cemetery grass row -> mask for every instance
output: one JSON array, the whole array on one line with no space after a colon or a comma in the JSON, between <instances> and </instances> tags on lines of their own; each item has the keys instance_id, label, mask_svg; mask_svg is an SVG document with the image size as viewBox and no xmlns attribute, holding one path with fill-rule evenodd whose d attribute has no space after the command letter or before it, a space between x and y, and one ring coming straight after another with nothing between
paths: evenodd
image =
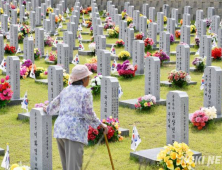
<instances>
[{"instance_id":1,"label":"cemetery grass row","mask_svg":"<svg viewBox=\"0 0 222 170\"><path fill-rule=\"evenodd\" d=\"M122 142L110 143L110 146L116 170L117 169L138 169L140 165L139 163L129 159L131 137L131 133L134 122L135 123L140 134L142 141L137 150L160 147L165 145L166 137L166 106L156 106L147 113L143 112L141 113L137 111L121 107L119 109L119 119L122 127L130 129L130 137L124 139ZM10 153L10 158L12 163L16 163L22 160L24 165L25 164L29 165L30 153L30 147L29 121L17 121L17 115L23 111L20 106L12 106L3 108L0 112L0 138L1 136L0 146L5 146L6 143L9 143L11 152ZM222 126L221 122L216 122L212 128L206 130L200 131L190 127L189 130L189 148L200 151L204 156L213 155L221 155L222 135L221 137ZM35 83L33 79L28 78L26 79L21 79L21 96L28 90L29 106L29 111L36 103L40 103L48 99L48 87L45 85ZM144 95L144 89L145 83L144 76L137 76L133 79L127 79L118 78L124 93L121 100L136 98ZM183 88L182 91L186 91L189 97L189 113L196 111L199 107L203 105L203 91L199 91L202 73L195 72L191 72L192 81L196 81L197 85L193 85ZM105 144L101 145L90 162L90 169L110 169L110 164ZM53 152L53 169L60 170L61 166L59 155L55 139L53 137ZM168 73L175 68L175 64L167 66L161 67L160 80L163 81L167 79ZM100 117L100 97L94 97L94 109L98 117ZM167 87L161 86L160 96L165 99L168 92L177 89L172 87ZM90 156L94 148L92 147L86 147L84 157L84 163L86 163ZM44 59L40 59L35 61L36 66L40 66L46 68L50 66L45 63ZM86 63L86 59L92 58L88 56L80 56L80 64ZM221 165L212 165L206 169L219 169ZM213 61L212 65L222 67L222 62ZM107 38L107 44L115 43L117 39L111 39ZM177 44L171 45L171 51L176 51ZM192 66L192 62L195 56L191 54L190 62L190 66ZM84 39L90 39L91 36L87 35L82 35ZM201 169L205 168L205 165L198 165L197 169ZM88 51L88 44L84 42L85 51ZM51 52L51 47L46 47L45 51ZM120 49L116 48L117 55L124 48ZM172 61L176 60L176 56L170 56ZM194 44L194 37L191 37L191 44ZM63 37L63 32L59 32L59 36ZM69 66L70 70L74 67L71 63ZM191 48L191 51L195 51L198 49ZM156 169L150 166L147 169ZM20 45L21 49L23 49L22 43ZM5 76L0 75L0 79ZM2 160L3 156L0 156L0 160ZM74 56L77 52L75 49ZM142 164L142 168L146 168ZM67 29L64 24L64 29Z\"/></svg>"}]
</instances>

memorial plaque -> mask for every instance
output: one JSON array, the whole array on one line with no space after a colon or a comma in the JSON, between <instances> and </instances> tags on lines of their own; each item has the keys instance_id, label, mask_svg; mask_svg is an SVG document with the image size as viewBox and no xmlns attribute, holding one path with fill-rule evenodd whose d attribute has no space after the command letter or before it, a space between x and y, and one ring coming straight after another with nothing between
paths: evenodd
<instances>
[{"instance_id":1,"label":"memorial plaque","mask_svg":"<svg viewBox=\"0 0 222 170\"><path fill-rule=\"evenodd\" d=\"M180 41L181 43L185 43L189 45L190 45L190 26L186 25L183 25L181 28L181 32Z\"/></svg>"},{"instance_id":2,"label":"memorial plaque","mask_svg":"<svg viewBox=\"0 0 222 170\"><path fill-rule=\"evenodd\" d=\"M189 74L190 70L190 49L189 45L185 44L179 44L178 46L177 44L176 53L176 70L179 71L181 70L184 71Z\"/></svg>"},{"instance_id":3,"label":"memorial plaque","mask_svg":"<svg viewBox=\"0 0 222 170\"><path fill-rule=\"evenodd\" d=\"M136 75L139 75L144 74L144 53L145 49L144 42L143 40L134 40L133 43L132 57L133 59L133 65L137 65L137 68Z\"/></svg>"},{"instance_id":4,"label":"memorial plaque","mask_svg":"<svg viewBox=\"0 0 222 170\"><path fill-rule=\"evenodd\" d=\"M162 12L157 12L157 33L159 33L163 31L164 29L164 13Z\"/></svg>"},{"instance_id":5,"label":"memorial plaque","mask_svg":"<svg viewBox=\"0 0 222 170\"><path fill-rule=\"evenodd\" d=\"M142 13L145 17L149 18L149 4L145 3L144 5L143 3L142 9Z\"/></svg>"}]
</instances>

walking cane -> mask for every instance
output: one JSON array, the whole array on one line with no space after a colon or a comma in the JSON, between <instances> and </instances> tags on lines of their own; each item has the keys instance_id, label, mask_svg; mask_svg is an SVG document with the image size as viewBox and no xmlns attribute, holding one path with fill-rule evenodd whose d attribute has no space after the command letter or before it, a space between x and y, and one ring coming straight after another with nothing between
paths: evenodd
<instances>
[{"instance_id":1,"label":"walking cane","mask_svg":"<svg viewBox=\"0 0 222 170\"><path fill-rule=\"evenodd\" d=\"M104 134L105 140L107 148L109 154L110 160L112 166L112 170L115 170L112 158L111 154L108 143L107 137L105 133Z\"/></svg>"}]
</instances>

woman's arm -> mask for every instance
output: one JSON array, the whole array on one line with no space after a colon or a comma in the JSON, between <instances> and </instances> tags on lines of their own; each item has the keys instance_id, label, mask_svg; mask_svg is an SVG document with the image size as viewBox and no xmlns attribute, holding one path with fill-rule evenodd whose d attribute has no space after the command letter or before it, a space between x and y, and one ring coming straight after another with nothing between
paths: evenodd
<instances>
[{"instance_id":1,"label":"woman's arm","mask_svg":"<svg viewBox=\"0 0 222 170\"><path fill-rule=\"evenodd\" d=\"M58 95L54 100L50 102L46 109L44 109L48 115L54 115L59 112L60 106L60 95Z\"/></svg>"},{"instance_id":2,"label":"woman's arm","mask_svg":"<svg viewBox=\"0 0 222 170\"><path fill-rule=\"evenodd\" d=\"M83 98L82 104L83 104L82 108L83 112L83 117L85 118L89 125L93 127L93 128L97 128L100 124L101 126L101 121L97 117L94 111L93 110L93 106L92 95L90 91L87 91Z\"/></svg>"}]
</instances>

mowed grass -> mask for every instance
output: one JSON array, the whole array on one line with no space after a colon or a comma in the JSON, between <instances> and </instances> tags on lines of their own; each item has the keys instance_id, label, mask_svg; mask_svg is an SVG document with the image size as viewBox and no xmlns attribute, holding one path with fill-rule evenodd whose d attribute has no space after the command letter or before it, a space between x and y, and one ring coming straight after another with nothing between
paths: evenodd
<instances>
[{"instance_id":1,"label":"mowed grass","mask_svg":"<svg viewBox=\"0 0 222 170\"><path fill-rule=\"evenodd\" d=\"M111 143L109 144L111 151L115 168L115 169L120 170L151 169L149 170L158 169L158 167L154 167L140 164L140 163L130 158L131 149L130 148L133 124L135 123L141 137L142 141L137 150L149 149L164 146L166 143L166 106L155 106L148 112L141 113L131 109L119 107L119 119L121 127L126 128L130 130L130 136L126 138L121 142ZM0 109L0 147L6 149L6 143L9 143L10 149L10 154L11 164L21 162L26 165L30 165L30 126L28 121L23 121L17 120L18 114L24 112L19 105ZM190 126L189 131L189 145L192 150L202 152L203 156L222 156L222 134L221 136L222 126L221 122L216 122L213 128L200 131L198 131ZM190 86L180 89L166 87L162 86L160 90L161 98L166 99L167 92L174 90L179 90L187 92L189 96L189 113L191 113L203 106L203 91L200 91L200 85L202 74L197 72L193 73L191 72L192 81L196 81L197 85ZM48 87L42 84L38 84L32 79L29 78L25 79L21 79L21 98L27 90L28 94L29 102L29 111L33 108L36 103L44 102L48 97ZM88 169L93 170L102 170L111 169L111 167L107 150L106 145L102 144L98 148L93 157L91 155L95 148L86 146L84 152L84 167L89 159L91 158ZM136 76L135 78L126 80L118 77L119 83L120 83L124 93L121 100L137 98L144 95L145 76ZM57 146L56 141L53 137L52 149L53 161L53 170L61 170L62 168ZM161 81L166 80L169 72L175 68L175 64L161 67ZM217 165L214 164L206 167L207 161L206 159L204 165L197 165L196 169L204 170L218 170L222 169L221 164ZM95 96L93 102L95 111L98 117L100 117L100 96ZM40 59L39 61L35 61L35 65L47 68L49 65L45 63L44 59ZM86 63L90 56L80 56L80 64ZM213 61L212 65L222 67L222 61L217 62ZM116 39L111 39L107 38L107 44L115 43ZM171 51L175 51L177 44L173 44L171 47ZM46 47L45 51L51 52L51 47ZM84 43L85 49L87 51L89 45ZM90 36L84 35L84 39L90 39ZM172 61L176 60L176 56L171 56ZM190 62L191 63L195 56L190 56ZM118 55L118 53L124 48L116 49ZM191 45L194 41L194 37L191 37ZM191 48L191 51L195 51L198 49ZM74 67L70 64L70 70ZM4 158L0 155L0 161ZM59 36L64 35L61 31ZM89 32L89 29L82 30ZM78 41L76 41L76 46L78 45ZM74 55L78 52L74 51ZM23 49L22 45L19 46ZM5 76L0 76L1 78Z\"/></svg>"}]
</instances>

